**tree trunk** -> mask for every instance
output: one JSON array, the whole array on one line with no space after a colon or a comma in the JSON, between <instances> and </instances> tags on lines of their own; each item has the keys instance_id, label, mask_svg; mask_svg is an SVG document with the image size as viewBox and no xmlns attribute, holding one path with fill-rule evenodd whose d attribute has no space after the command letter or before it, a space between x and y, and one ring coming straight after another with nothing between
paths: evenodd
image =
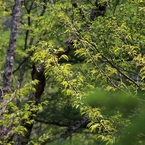
<instances>
[{"instance_id":1,"label":"tree trunk","mask_svg":"<svg viewBox=\"0 0 145 145\"><path fill-rule=\"evenodd\" d=\"M16 44L17 37L18 33L18 29L20 18L21 8L21 4L22 0L15 0L15 4L13 8L12 15L12 22L11 31L9 44L7 52L5 67L4 73L3 76L3 84L2 91L0 96L0 100L3 101L3 95L6 93L10 92L11 88L10 90L10 84L11 80L12 72L14 61L15 52Z\"/></svg>"},{"instance_id":2,"label":"tree trunk","mask_svg":"<svg viewBox=\"0 0 145 145\"><path fill-rule=\"evenodd\" d=\"M10 87L12 72L14 61L15 52L16 46L16 42L18 33L18 29L20 18L21 8L21 4L22 0L15 0L15 4L12 11L12 21L10 37L9 44L7 51L6 61L5 66L3 77L3 81L2 88L0 94L0 102L3 103L5 102L4 97L5 94L10 92L11 91ZM3 136L8 135L9 131L10 133L11 127L12 126L7 127L7 128L0 126L0 140L2 140ZM3 117L2 111L1 114L0 119L4 118ZM0 110L1 112L1 107Z\"/></svg>"}]
</instances>

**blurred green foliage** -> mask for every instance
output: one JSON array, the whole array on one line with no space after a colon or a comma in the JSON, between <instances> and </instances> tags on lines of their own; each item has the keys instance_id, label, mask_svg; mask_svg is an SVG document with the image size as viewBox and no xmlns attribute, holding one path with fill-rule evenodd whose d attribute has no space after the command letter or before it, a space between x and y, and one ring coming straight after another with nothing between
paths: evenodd
<instances>
[{"instance_id":1,"label":"blurred green foliage","mask_svg":"<svg viewBox=\"0 0 145 145\"><path fill-rule=\"evenodd\" d=\"M4 96L6 102L0 104L0 108L2 108L3 119L0 120L0 126L8 127L12 125L11 134L18 134L24 136L27 131L25 127L20 125L22 120L33 126L28 144L32 145L43 144L70 144L77 145L81 144L88 145L93 144L104 145L108 144L121 145L145 145L144 139L145 133L144 123L145 117L144 113L145 67L145 48L145 38L144 34L145 26L145 2L140 0L136 1L128 0L100 0L99 3L107 2L107 9L104 17L97 16L94 21L90 21L90 12L95 6L95 0L74 1L70 0L65 0L59 1L55 0L47 1L47 4L42 1L24 0L22 7L22 12L15 56L14 70L17 71L12 75L11 86L12 92ZM2 86L2 75L4 68L7 50L10 34L10 30L8 21L11 15L13 2L9 0L0 2L0 10L1 14L0 18L0 51L1 55L0 62L0 81ZM35 91L34 87L39 81L32 81L31 72L33 62L37 65L45 65L46 86L39 105L35 105L33 96ZM69 126L73 125L84 116L88 116L88 122L80 128L64 141L59 140L61 135L66 131ZM14 144L9 141L9 135L5 135L4 143ZM78 7L74 8L74 2ZM32 120L31 116L35 117Z\"/></svg>"}]
</instances>

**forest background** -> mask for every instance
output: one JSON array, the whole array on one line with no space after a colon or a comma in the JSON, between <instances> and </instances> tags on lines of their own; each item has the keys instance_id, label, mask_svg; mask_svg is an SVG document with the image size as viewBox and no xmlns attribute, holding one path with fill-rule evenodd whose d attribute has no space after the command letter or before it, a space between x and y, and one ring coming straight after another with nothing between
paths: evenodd
<instances>
[{"instance_id":1,"label":"forest background","mask_svg":"<svg viewBox=\"0 0 145 145\"><path fill-rule=\"evenodd\" d=\"M145 109L144 104L145 98L144 94L145 86L145 0L75 0L14 0L1 1L0 4L0 80L1 84L0 99L0 144L5 145L34 145L60 144L81 145L104 145L108 144L121 145L141 145L145 144Z\"/></svg>"}]
</instances>

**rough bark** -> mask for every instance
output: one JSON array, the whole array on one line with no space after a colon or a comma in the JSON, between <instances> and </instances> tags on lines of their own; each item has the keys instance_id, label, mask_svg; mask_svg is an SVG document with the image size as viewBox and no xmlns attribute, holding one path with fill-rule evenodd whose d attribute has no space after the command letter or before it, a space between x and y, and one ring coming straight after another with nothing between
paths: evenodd
<instances>
[{"instance_id":1,"label":"rough bark","mask_svg":"<svg viewBox=\"0 0 145 145\"><path fill-rule=\"evenodd\" d=\"M14 62L14 58L15 54L16 43L18 32L18 28L20 20L21 6L21 4L22 0L15 0L15 4L13 8L12 15L12 23L10 37L9 44L7 52L5 67L3 77L3 85L1 94L0 98L2 102L3 98L1 97L6 93L10 92L11 88L10 90L10 85L12 73L13 66Z\"/></svg>"},{"instance_id":2,"label":"rough bark","mask_svg":"<svg viewBox=\"0 0 145 145\"><path fill-rule=\"evenodd\" d=\"M67 137L71 136L71 134L75 132L77 130L82 126L87 123L88 119L88 118L89 117L85 116L83 117L79 120L73 125L69 126L65 132L60 136L60 141L67 138Z\"/></svg>"},{"instance_id":3,"label":"rough bark","mask_svg":"<svg viewBox=\"0 0 145 145\"><path fill-rule=\"evenodd\" d=\"M5 102L3 101L5 101L3 97L5 94L10 92L11 91L10 86L12 74L12 72L14 61L15 52L16 46L16 42L17 38L20 19L21 9L21 4L22 0L15 0L15 4L12 11L12 21L10 37L9 44L7 51L6 61L5 66L3 77L3 81L2 88L0 94L0 102L3 103ZM1 126L0 127L0 140L2 140L5 135L8 135L11 139L11 135L9 135L11 130L11 124L9 127L5 128ZM1 114L0 119L2 119L2 111Z\"/></svg>"}]
</instances>

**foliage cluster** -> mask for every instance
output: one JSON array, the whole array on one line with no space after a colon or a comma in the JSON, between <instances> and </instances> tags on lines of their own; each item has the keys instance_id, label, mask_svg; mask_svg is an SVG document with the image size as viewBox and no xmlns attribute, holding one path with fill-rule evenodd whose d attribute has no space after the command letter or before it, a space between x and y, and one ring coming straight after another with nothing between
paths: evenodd
<instances>
[{"instance_id":1,"label":"foliage cluster","mask_svg":"<svg viewBox=\"0 0 145 145\"><path fill-rule=\"evenodd\" d=\"M145 118L144 106L145 74L145 38L144 34L145 24L145 2L140 0L101 0L97 3L102 4L106 2L107 6L106 11L104 16L97 16L92 22L90 19L90 12L96 8L94 0L76 0L75 2L71 0L53 0L49 1L45 0L24 0L22 4L21 17L15 53L15 59L11 81L11 92L3 95L4 100L0 104L0 128L5 128L7 132L0 140L0 144L16 144L18 138L25 140L29 137L28 144L87 144L103 144L128 145L145 144L145 130L144 126ZM5 60L7 52L6 49L9 43L11 19L13 2L9 0L6 2L0 2L0 7L1 17L0 21L1 25L0 30L0 50L1 54L0 67L1 65L0 73L3 74L4 70ZM43 66L46 80L45 90L41 96L41 100L37 105L35 95L40 88L38 87L41 80L33 80L31 74L33 64L37 67ZM88 117L87 122L81 126L78 130L70 134L65 141L61 138L69 126L76 127L74 123L84 117ZM1 85L3 81L3 77L1 74Z\"/></svg>"}]
</instances>

